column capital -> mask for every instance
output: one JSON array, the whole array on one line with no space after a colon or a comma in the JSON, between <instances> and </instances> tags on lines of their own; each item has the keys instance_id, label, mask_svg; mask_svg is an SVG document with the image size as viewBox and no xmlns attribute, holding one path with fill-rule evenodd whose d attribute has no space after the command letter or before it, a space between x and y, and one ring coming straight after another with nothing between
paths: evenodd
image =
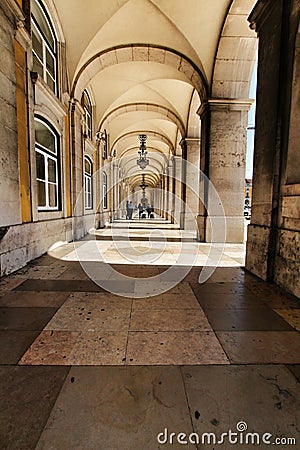
<instances>
[{"instance_id":1,"label":"column capital","mask_svg":"<svg viewBox=\"0 0 300 450\"><path fill-rule=\"evenodd\" d=\"M200 108L198 109L197 114L201 117L205 112L210 111L249 111L254 101L253 99L233 98L235 99L227 98L212 98L201 104Z\"/></svg>"},{"instance_id":2,"label":"column capital","mask_svg":"<svg viewBox=\"0 0 300 450\"><path fill-rule=\"evenodd\" d=\"M248 18L248 20L250 23L249 27L258 33L259 33L260 29L263 24L268 18L274 8L278 6L278 3L273 1L274 0L259 0L250 14Z\"/></svg>"}]
</instances>

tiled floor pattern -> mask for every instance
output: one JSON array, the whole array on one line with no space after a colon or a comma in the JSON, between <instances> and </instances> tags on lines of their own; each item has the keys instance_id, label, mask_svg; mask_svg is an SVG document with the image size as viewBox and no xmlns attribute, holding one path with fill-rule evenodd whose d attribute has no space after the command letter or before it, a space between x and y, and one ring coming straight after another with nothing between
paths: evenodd
<instances>
[{"instance_id":1,"label":"tiled floor pattern","mask_svg":"<svg viewBox=\"0 0 300 450\"><path fill-rule=\"evenodd\" d=\"M155 436L167 429L169 433L196 433L213 432L219 435L231 429L235 431L238 421L246 421L249 431L297 438L299 443L299 352L300 348L299 323L299 300L245 272L241 267L219 267L203 286L197 283L201 267L194 267L182 282L169 291L157 296L147 298L127 297L110 294L90 280L77 262L57 259L46 254L18 272L0 281L0 449L119 450L182 448L179 443L159 444ZM155 276L168 268L163 265L125 265L112 266L127 277ZM253 447L242 445L213 446L206 443L197 445L190 443L183 447L192 449L235 448L246 450ZM124 290L124 283L107 272L107 279ZM130 290L134 291L135 281L128 280ZM263 444L254 448L268 448Z\"/></svg>"}]
</instances>

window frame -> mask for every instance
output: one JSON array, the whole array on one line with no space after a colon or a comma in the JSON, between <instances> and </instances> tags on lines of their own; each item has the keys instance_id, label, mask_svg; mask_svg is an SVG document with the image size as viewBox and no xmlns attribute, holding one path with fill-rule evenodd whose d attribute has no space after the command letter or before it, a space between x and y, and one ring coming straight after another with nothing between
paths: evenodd
<instances>
[{"instance_id":1,"label":"window frame","mask_svg":"<svg viewBox=\"0 0 300 450\"><path fill-rule=\"evenodd\" d=\"M84 206L85 210L92 210L93 208L93 163L90 157L86 155L84 157ZM86 167L85 169L86 160L90 166L90 173L86 172Z\"/></svg>"},{"instance_id":2,"label":"window frame","mask_svg":"<svg viewBox=\"0 0 300 450\"><path fill-rule=\"evenodd\" d=\"M44 160L44 165L45 179L39 178L37 172L37 165L36 168L36 173L35 178L36 182L43 182L45 185L45 206L39 204L38 187L37 190L37 212L57 211L61 211L61 184L60 180L61 176L60 151L60 138L58 133L48 121L44 118L40 116L34 116L34 123L39 122L49 130L55 139L55 153L35 140L35 161L37 161L37 153L43 156ZM55 174L56 182L49 181L49 171L48 173L49 162L48 164L49 159L56 162L56 167ZM51 206L49 199L49 186L55 186L56 196L56 206Z\"/></svg>"},{"instance_id":3,"label":"window frame","mask_svg":"<svg viewBox=\"0 0 300 450\"><path fill-rule=\"evenodd\" d=\"M52 92L53 91L55 95L58 95L58 65L57 44L57 40L53 25L47 12L43 4L40 0L35 0L37 7L39 7L45 19L50 31L53 38L54 46L53 50L41 28L38 21L35 17L31 11L31 23L32 29L31 33L33 34L33 29L36 30L41 40L42 46L42 61L37 53L34 49L32 43L32 49L33 57L35 57L41 65L43 74L42 78ZM47 67L47 50L54 61L54 79ZM47 81L48 76L53 80L54 90L49 85Z\"/></svg>"},{"instance_id":4,"label":"window frame","mask_svg":"<svg viewBox=\"0 0 300 450\"><path fill-rule=\"evenodd\" d=\"M93 109L91 99L89 92L85 89L83 92L82 97L82 106L84 110L84 114L85 130L86 136L91 140L92 140L93 132ZM89 107L88 109L86 105L85 105L85 95L88 101Z\"/></svg>"}]
</instances>

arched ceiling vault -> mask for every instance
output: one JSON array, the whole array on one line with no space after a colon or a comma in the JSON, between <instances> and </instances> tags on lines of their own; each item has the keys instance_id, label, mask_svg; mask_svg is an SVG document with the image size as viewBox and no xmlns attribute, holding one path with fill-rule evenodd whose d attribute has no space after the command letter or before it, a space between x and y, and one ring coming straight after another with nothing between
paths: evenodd
<instances>
[{"instance_id":1,"label":"arched ceiling vault","mask_svg":"<svg viewBox=\"0 0 300 450\"><path fill-rule=\"evenodd\" d=\"M140 175L134 173L138 168L135 161L139 147L138 134L148 134L147 146L150 163L145 174L149 185L155 185L168 160L183 137L200 137L200 122L196 112L201 104L209 96L233 98L247 95L256 45L255 34L248 27L247 19L255 0L100 0L89 0L88 4L80 0L43 0L53 4L65 38L68 74L71 87L71 97L80 101L84 89L90 90L93 100L94 132L106 129L109 137L109 151L116 150L118 158L122 158L122 166L133 186L139 185Z\"/></svg>"},{"instance_id":2,"label":"arched ceiling vault","mask_svg":"<svg viewBox=\"0 0 300 450\"><path fill-rule=\"evenodd\" d=\"M174 146L172 142L168 137L161 133L156 131L143 129L145 130L141 130L131 131L120 136L112 143L111 148L112 150L116 150L116 156L118 157L124 150L122 147L122 143L124 143L130 139L130 142L138 140L138 135L142 132L147 135L148 139L147 140L147 147L149 140L151 144L151 139L156 140L164 144L165 149L165 153L169 153L174 154Z\"/></svg>"},{"instance_id":3,"label":"arched ceiling vault","mask_svg":"<svg viewBox=\"0 0 300 450\"><path fill-rule=\"evenodd\" d=\"M179 115L174 112L165 106L153 103L146 103L135 103L125 104L115 108L107 113L103 118L99 125L99 130L102 130L108 127L111 122L117 117L121 115L136 111L141 112L149 112L153 113L153 117L157 117L157 114L165 116L175 124L179 130L183 139L185 135L185 128L182 120Z\"/></svg>"}]
</instances>

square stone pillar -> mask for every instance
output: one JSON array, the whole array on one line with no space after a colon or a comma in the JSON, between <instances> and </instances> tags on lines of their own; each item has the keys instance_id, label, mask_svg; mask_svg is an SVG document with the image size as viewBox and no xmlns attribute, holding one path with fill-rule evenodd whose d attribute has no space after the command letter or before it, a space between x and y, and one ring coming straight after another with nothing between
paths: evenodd
<instances>
[{"instance_id":1,"label":"square stone pillar","mask_svg":"<svg viewBox=\"0 0 300 450\"><path fill-rule=\"evenodd\" d=\"M180 224L180 220L182 211L182 208L183 204L181 200L182 190L182 157L180 156L174 156L173 163L173 177L174 175L173 191L174 195L173 200L173 213L174 221L176 224Z\"/></svg>"},{"instance_id":2,"label":"square stone pillar","mask_svg":"<svg viewBox=\"0 0 300 450\"><path fill-rule=\"evenodd\" d=\"M244 199L245 167L247 140L248 113L253 100L226 99L209 99L206 105L202 105L201 115L206 108L209 115L209 120L207 120L208 134L206 139L207 145L205 159L205 163L206 173L217 192L223 205L227 228L226 237L226 242L239 243L244 242L244 217L243 213ZM210 220L205 220L205 239L209 242L211 238Z\"/></svg>"},{"instance_id":3,"label":"square stone pillar","mask_svg":"<svg viewBox=\"0 0 300 450\"><path fill-rule=\"evenodd\" d=\"M186 137L180 144L183 148L183 166L184 178L183 182L185 185L183 192L182 198L185 203L185 207L181 217L181 227L187 230L197 230L197 221L199 200L200 178L200 174L199 170L200 166L200 138L190 138Z\"/></svg>"}]
</instances>

